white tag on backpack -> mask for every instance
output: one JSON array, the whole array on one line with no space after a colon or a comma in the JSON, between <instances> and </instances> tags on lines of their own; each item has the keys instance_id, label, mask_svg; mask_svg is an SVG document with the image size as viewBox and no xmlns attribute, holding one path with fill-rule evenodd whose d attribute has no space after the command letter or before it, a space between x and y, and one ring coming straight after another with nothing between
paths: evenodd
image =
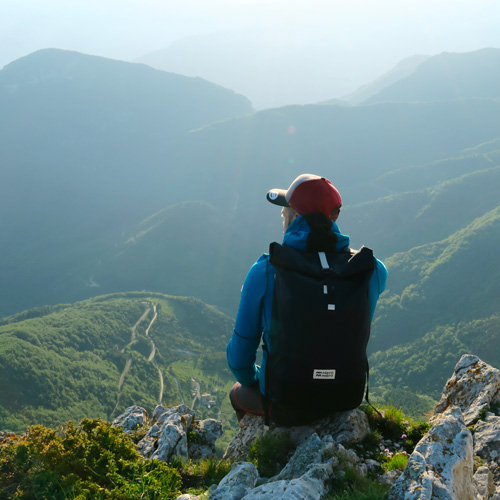
<instances>
[{"instance_id":1,"label":"white tag on backpack","mask_svg":"<svg viewBox=\"0 0 500 500\"><path fill-rule=\"evenodd\" d=\"M316 369L313 373L313 379L335 379L336 374L336 370L323 370Z\"/></svg>"}]
</instances>

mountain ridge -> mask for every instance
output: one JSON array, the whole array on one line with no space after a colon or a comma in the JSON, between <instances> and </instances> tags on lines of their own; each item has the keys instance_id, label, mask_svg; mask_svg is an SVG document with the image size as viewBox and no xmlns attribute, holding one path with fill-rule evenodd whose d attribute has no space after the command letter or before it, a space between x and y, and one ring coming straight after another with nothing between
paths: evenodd
<instances>
[{"instance_id":1,"label":"mountain ridge","mask_svg":"<svg viewBox=\"0 0 500 500\"><path fill-rule=\"evenodd\" d=\"M473 52L465 53L457 53L445 52L426 59L418 65L411 73L392 84L387 86L361 103L365 105L386 101L397 102L409 102L450 101L464 99L500 99L500 92L496 84L500 79L500 48L485 48Z\"/></svg>"}]
</instances>

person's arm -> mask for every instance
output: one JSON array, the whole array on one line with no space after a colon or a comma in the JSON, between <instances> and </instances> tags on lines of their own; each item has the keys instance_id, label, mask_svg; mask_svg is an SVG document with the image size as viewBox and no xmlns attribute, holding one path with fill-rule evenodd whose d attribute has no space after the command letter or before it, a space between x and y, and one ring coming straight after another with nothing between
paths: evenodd
<instances>
[{"instance_id":1,"label":"person's arm","mask_svg":"<svg viewBox=\"0 0 500 500\"><path fill-rule=\"evenodd\" d=\"M259 368L255 363L257 350L258 350L262 334L262 302L264 298L267 284L266 267L266 257L262 256L251 268L246 278L242 289L240 303L233 333L226 350L228 364L237 381L246 386L251 386L259 380Z\"/></svg>"},{"instance_id":2,"label":"person's arm","mask_svg":"<svg viewBox=\"0 0 500 500\"><path fill-rule=\"evenodd\" d=\"M385 290L387 280L388 272L386 267L383 262L375 258L375 265L373 273L371 278L369 288L370 294L371 316L372 320L374 313L378 299L379 295Z\"/></svg>"}]
</instances>

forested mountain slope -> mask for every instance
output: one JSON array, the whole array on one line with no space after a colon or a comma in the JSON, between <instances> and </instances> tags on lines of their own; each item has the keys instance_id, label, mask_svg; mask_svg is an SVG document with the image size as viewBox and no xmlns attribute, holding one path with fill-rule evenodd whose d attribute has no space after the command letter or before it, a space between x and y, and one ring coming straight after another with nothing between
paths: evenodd
<instances>
[{"instance_id":1,"label":"forested mountain slope","mask_svg":"<svg viewBox=\"0 0 500 500\"><path fill-rule=\"evenodd\" d=\"M0 324L0 429L19 431L33 424L56 426L68 420L76 421L85 417L111 420L132 404L140 404L151 412L158 403L174 405L182 402L197 407L202 414L228 419L232 416L226 394L232 378L225 364L224 349L232 331L232 320L218 311L196 299L135 292L104 296L77 303L34 309L2 320ZM209 393L214 401L212 408L199 406L201 393ZM227 422L228 429L235 422Z\"/></svg>"}]
</instances>

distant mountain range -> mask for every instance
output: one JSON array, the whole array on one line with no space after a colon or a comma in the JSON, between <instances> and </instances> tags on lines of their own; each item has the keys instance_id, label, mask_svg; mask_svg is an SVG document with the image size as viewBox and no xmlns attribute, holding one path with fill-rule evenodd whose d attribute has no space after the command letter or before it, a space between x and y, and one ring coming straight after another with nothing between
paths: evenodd
<instances>
[{"instance_id":1,"label":"distant mountain range","mask_svg":"<svg viewBox=\"0 0 500 500\"><path fill-rule=\"evenodd\" d=\"M411 102L454 101L464 99L500 99L500 50L495 48L486 48L470 53L444 53L426 59L416 66L415 70L392 84L386 86L370 97L363 101L363 104L370 104L388 101L393 102Z\"/></svg>"},{"instance_id":2,"label":"distant mountain range","mask_svg":"<svg viewBox=\"0 0 500 500\"><path fill-rule=\"evenodd\" d=\"M362 81L379 70L369 64L356 65L354 51L350 51L344 44L341 50L337 47L325 45L324 38L320 43L291 42L277 34L274 28L272 33L261 32L259 37L246 37L244 32L229 31L190 36L178 40L167 47L141 56L135 61L147 64L157 69L189 76L198 76L233 90L248 97L256 109L263 109L293 104L307 104L345 93L354 88Z\"/></svg>"},{"instance_id":3,"label":"distant mountain range","mask_svg":"<svg viewBox=\"0 0 500 500\"><path fill-rule=\"evenodd\" d=\"M255 112L246 98L205 81L161 72L144 66L56 50L39 51L0 70L0 234L0 315L10 315L28 308L78 301L97 295L138 290L196 297L234 317L245 272L271 241L282 239L279 210L265 201L265 194L271 187L287 187L297 174L310 171L329 177L339 189L345 203L338 223L356 248L366 243L389 265L389 289L382 295L372 330L372 393L401 406L415 404L414 413L421 412L432 403L459 354L477 346L484 361L498 366L497 350L485 348L498 342L499 279L495 256L499 241L500 101L498 93L499 49L486 49L468 54L444 54L423 60L410 72L406 62L398 79L379 80L373 95L368 87L352 98L361 102L352 106L322 105L292 106Z\"/></svg>"},{"instance_id":4,"label":"distant mountain range","mask_svg":"<svg viewBox=\"0 0 500 500\"><path fill-rule=\"evenodd\" d=\"M400 62L397 66L374 81L345 96L341 99L353 105L387 102L405 102L409 103L441 101L454 101L462 99L500 99L500 90L496 82L500 81L500 50L495 48L486 48L468 53L443 53L432 57L420 55L410 57ZM324 104L339 104L339 99L332 99Z\"/></svg>"},{"instance_id":5,"label":"distant mountain range","mask_svg":"<svg viewBox=\"0 0 500 500\"><path fill-rule=\"evenodd\" d=\"M359 104L376 94L383 89L412 74L422 62L429 58L429 56L421 55L415 55L402 61L392 69L372 82L343 97L341 100L335 99L331 101L328 101L324 104L335 104L343 100L353 105Z\"/></svg>"}]
</instances>

